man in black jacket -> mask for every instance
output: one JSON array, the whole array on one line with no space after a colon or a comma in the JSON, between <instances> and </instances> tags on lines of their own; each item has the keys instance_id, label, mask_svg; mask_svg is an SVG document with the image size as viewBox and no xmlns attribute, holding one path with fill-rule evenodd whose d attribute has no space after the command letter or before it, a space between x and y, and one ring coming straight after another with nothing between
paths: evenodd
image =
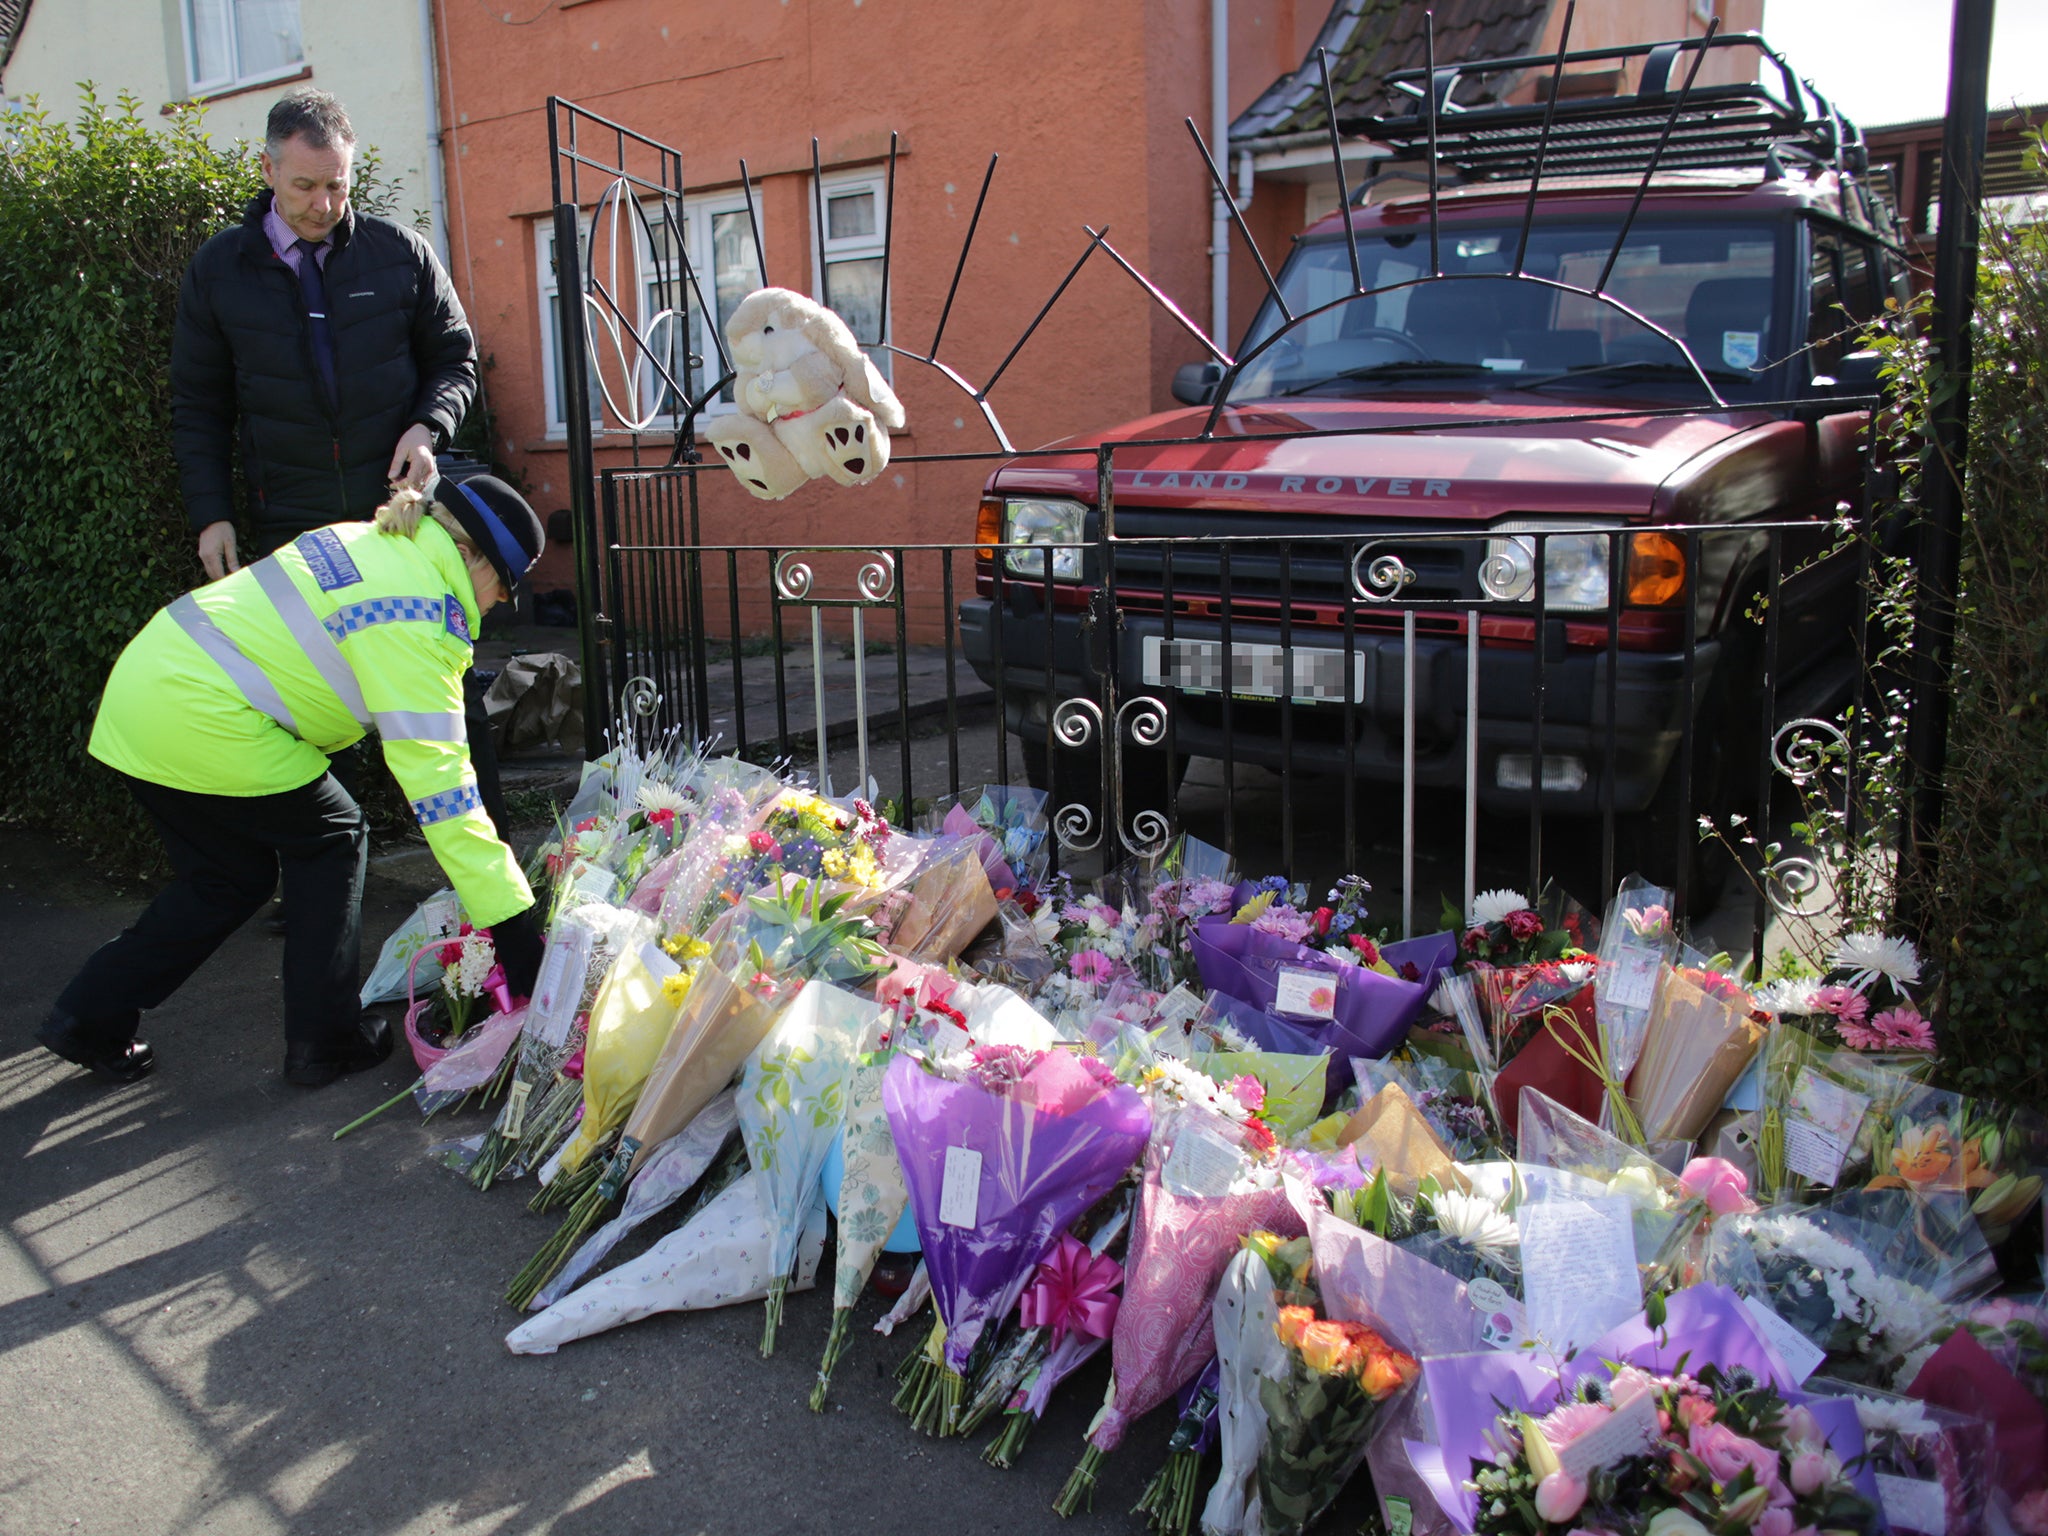
<instances>
[{"instance_id":1,"label":"man in black jacket","mask_svg":"<svg viewBox=\"0 0 2048 1536\"><path fill-rule=\"evenodd\" d=\"M477 385L476 345L450 281L424 238L394 222L357 211L348 203L356 135L340 102L328 93L305 88L280 98L269 114L261 168L269 191L250 201L241 226L207 240L189 264L181 288L171 356L173 447L201 563L212 580L239 568L231 486L231 461L238 452L251 497L257 556L265 556L315 526L370 518L397 484L425 489L436 477L435 452L445 446L467 412ZM485 810L503 836L508 827L481 689L472 672L463 680L470 749Z\"/></svg>"},{"instance_id":2,"label":"man in black jacket","mask_svg":"<svg viewBox=\"0 0 2048 1536\"><path fill-rule=\"evenodd\" d=\"M424 487L435 475L434 453L455 432L476 390L476 348L452 285L425 241L409 229L349 207L354 131L338 100L323 92L302 89L279 100L270 113L261 166L269 191L250 202L241 226L208 240L192 260L181 289L171 360L173 434L185 503L208 576L217 578L238 567L229 464L237 449L250 490L259 556L315 526L370 517L395 482Z\"/></svg>"}]
</instances>

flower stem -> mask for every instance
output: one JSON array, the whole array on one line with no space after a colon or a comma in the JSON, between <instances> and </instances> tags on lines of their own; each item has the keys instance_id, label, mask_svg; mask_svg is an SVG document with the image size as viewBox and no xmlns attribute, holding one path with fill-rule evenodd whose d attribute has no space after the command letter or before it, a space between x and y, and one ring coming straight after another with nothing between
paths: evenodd
<instances>
[{"instance_id":1,"label":"flower stem","mask_svg":"<svg viewBox=\"0 0 2048 1536\"><path fill-rule=\"evenodd\" d=\"M1153 1531L1179 1536L1187 1536L1194 1511L1194 1496L1201 1460L1200 1454L1192 1450L1172 1450L1133 1508L1132 1513L1146 1515Z\"/></svg>"},{"instance_id":2,"label":"flower stem","mask_svg":"<svg viewBox=\"0 0 2048 1536\"><path fill-rule=\"evenodd\" d=\"M1012 1468L1025 1448L1038 1422L1037 1416L1026 1410L1011 1410L1004 1413L1003 1428L983 1453L983 1459L990 1465L1004 1469Z\"/></svg>"},{"instance_id":3,"label":"flower stem","mask_svg":"<svg viewBox=\"0 0 2048 1536\"><path fill-rule=\"evenodd\" d=\"M1063 1518L1071 1516L1084 1509L1091 1509L1094 1490L1105 1453L1090 1443L1052 1506L1055 1513Z\"/></svg>"},{"instance_id":4,"label":"flower stem","mask_svg":"<svg viewBox=\"0 0 2048 1536\"><path fill-rule=\"evenodd\" d=\"M511 1281L506 1292L506 1301L523 1311L547 1283L558 1273L590 1231L598 1225L609 1203L594 1179L577 1198L562 1223Z\"/></svg>"},{"instance_id":5,"label":"flower stem","mask_svg":"<svg viewBox=\"0 0 2048 1536\"><path fill-rule=\"evenodd\" d=\"M830 1330L809 1402L812 1412L822 1412L828 1395L831 1378L850 1341L852 1316L852 1307L834 1307Z\"/></svg>"},{"instance_id":6,"label":"flower stem","mask_svg":"<svg viewBox=\"0 0 2048 1536\"><path fill-rule=\"evenodd\" d=\"M338 1140L356 1130L394 1107L414 1093L424 1079L420 1079L382 1104L332 1133L331 1140Z\"/></svg>"},{"instance_id":7,"label":"flower stem","mask_svg":"<svg viewBox=\"0 0 2048 1536\"><path fill-rule=\"evenodd\" d=\"M764 1328L760 1349L763 1358L771 1357L775 1350L777 1330L781 1320L788 1282L788 1276L784 1275L776 1277L766 1299Z\"/></svg>"}]
</instances>

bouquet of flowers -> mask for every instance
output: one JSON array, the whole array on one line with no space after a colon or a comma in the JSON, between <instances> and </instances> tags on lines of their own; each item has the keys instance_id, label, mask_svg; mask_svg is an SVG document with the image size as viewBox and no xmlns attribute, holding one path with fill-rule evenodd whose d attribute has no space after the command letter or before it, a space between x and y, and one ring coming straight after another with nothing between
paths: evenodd
<instances>
[{"instance_id":1,"label":"bouquet of flowers","mask_svg":"<svg viewBox=\"0 0 2048 1536\"><path fill-rule=\"evenodd\" d=\"M1677 944L1672 893L1632 877L1624 880L1602 926L1595 994L1600 1047L1615 1079L1625 1083L1644 1049L1661 972L1675 959ZM1634 1123L1625 1100L1610 1104L1612 1118L1603 1115L1602 1124L1621 1133ZM1641 1135L1627 1138L1640 1143Z\"/></svg>"},{"instance_id":2,"label":"bouquet of flowers","mask_svg":"<svg viewBox=\"0 0 2048 1536\"><path fill-rule=\"evenodd\" d=\"M1935 1044L1932 1025L1922 1014L1911 990L1921 982L1921 962L1912 942L1875 933L1850 933L1838 941L1829 973L1820 979L1792 978L1771 983L1758 994L1758 1005L1771 1015L1828 1043L1864 1052L1933 1054Z\"/></svg>"},{"instance_id":3,"label":"bouquet of flowers","mask_svg":"<svg viewBox=\"0 0 2048 1536\"><path fill-rule=\"evenodd\" d=\"M1643 1146L1696 1139L1757 1053L1766 1032L1751 1016L1750 997L1732 980L1705 966L1666 966L1661 975L1638 1057L1628 1081L1628 1102Z\"/></svg>"},{"instance_id":4,"label":"bouquet of flowers","mask_svg":"<svg viewBox=\"0 0 2048 1536\"><path fill-rule=\"evenodd\" d=\"M1698 1286L1673 1295L1661 1328L1639 1318L1623 1324L1554 1370L1505 1352L1426 1359L1422 1371L1437 1443L1407 1447L1459 1531L1544 1534L1579 1529L1680 1536L1739 1529L1782 1536L1801 1528L1867 1529L1877 1516L1867 1477L1851 1475L1864 1444L1853 1406L1830 1400L1798 1401L1732 1293Z\"/></svg>"},{"instance_id":5,"label":"bouquet of flowers","mask_svg":"<svg viewBox=\"0 0 2048 1536\"><path fill-rule=\"evenodd\" d=\"M746 1062L739 1086L739 1121L750 1161L762 1178L763 1195L771 1216L771 1282L761 1347L763 1356L772 1354L788 1279L808 1211L818 1198L818 1187L830 1146L843 1129L847 1085L875 1005L824 981L805 984Z\"/></svg>"},{"instance_id":6,"label":"bouquet of flowers","mask_svg":"<svg viewBox=\"0 0 2048 1536\"><path fill-rule=\"evenodd\" d=\"M788 1272L777 1272L771 1255L776 1238L761 1175L749 1169L686 1222L642 1254L576 1289L525 1321L507 1336L507 1348L518 1354L552 1354L561 1344L665 1311L703 1310L765 1299ZM789 1290L809 1289L821 1258L826 1226L823 1201L811 1205L798 1241Z\"/></svg>"},{"instance_id":7,"label":"bouquet of flowers","mask_svg":"<svg viewBox=\"0 0 2048 1536\"><path fill-rule=\"evenodd\" d=\"M1994 1455L1990 1426L1979 1419L1892 1394L1840 1387L1841 1392L1855 1407L1866 1445L1866 1465L1874 1480L1880 1506L1894 1536L1976 1536L1988 1526ZM1835 1390L1838 1384L1816 1379L1811 1385L1817 1393Z\"/></svg>"},{"instance_id":8,"label":"bouquet of flowers","mask_svg":"<svg viewBox=\"0 0 2048 1536\"><path fill-rule=\"evenodd\" d=\"M1983 1287L1989 1257L1973 1227L1964 1236L1975 1241L1975 1252L1964 1250L1934 1272L1891 1250L1893 1236L1858 1218L1849 1202L1819 1207L1772 1207L1754 1214L1734 1214L1715 1223L1705 1267L1707 1277L1763 1301L1797 1336L1774 1338L1783 1354L1802 1356L1787 1363L1811 1372L1825 1359L1832 1374L1856 1382L1909 1384L1955 1307ZM1799 1351L1799 1338L1808 1341L1808 1352Z\"/></svg>"},{"instance_id":9,"label":"bouquet of flowers","mask_svg":"<svg viewBox=\"0 0 2048 1536\"><path fill-rule=\"evenodd\" d=\"M1271 1232L1253 1232L1224 1269L1212 1307L1218 1375L1218 1435L1222 1464L1202 1513L1201 1524L1206 1536L1234 1536L1260 1527L1255 1483L1266 1435L1266 1417L1261 1395L1262 1382L1286 1374L1286 1353L1277 1330L1280 1306L1309 1304L1314 1291L1307 1238L1283 1239Z\"/></svg>"},{"instance_id":10,"label":"bouquet of flowers","mask_svg":"<svg viewBox=\"0 0 2048 1536\"><path fill-rule=\"evenodd\" d=\"M1145 1146L1152 1118L1142 1098L1094 1058L1074 1051L989 1043L922 1059L900 1054L884 1073L883 1102L902 1167L944 1336L943 1366L930 1385L941 1400L937 1423L949 1432L971 1356L984 1333L1007 1316L1038 1266L1080 1215L1115 1187Z\"/></svg>"},{"instance_id":11,"label":"bouquet of flowers","mask_svg":"<svg viewBox=\"0 0 2048 1536\"><path fill-rule=\"evenodd\" d=\"M1418 1376L1417 1360L1390 1345L1376 1330L1357 1321L1320 1317L1310 1305L1280 1306L1274 1327L1284 1355L1284 1373L1262 1378L1258 1385L1266 1429L1256 1471L1263 1529L1273 1536L1297 1536L1334 1500L1363 1458L1389 1401Z\"/></svg>"},{"instance_id":12,"label":"bouquet of flowers","mask_svg":"<svg viewBox=\"0 0 2048 1536\"><path fill-rule=\"evenodd\" d=\"M1026 1333L1037 1333L1036 1346L1018 1373L1005 1407L1002 1429L984 1452L984 1460L1005 1470L1014 1465L1058 1386L1109 1343L1120 1304L1124 1269L1109 1253L1128 1229L1127 1202L1084 1244L1070 1232L1041 1264L1019 1300L1018 1318Z\"/></svg>"},{"instance_id":13,"label":"bouquet of flowers","mask_svg":"<svg viewBox=\"0 0 2048 1536\"><path fill-rule=\"evenodd\" d=\"M1042 883L1049 856L1047 797L1043 790L991 784L970 802L965 796L948 807L934 830L949 837L970 839L975 846L989 880L999 899L1008 899L1022 891L1036 890Z\"/></svg>"},{"instance_id":14,"label":"bouquet of flowers","mask_svg":"<svg viewBox=\"0 0 2048 1536\"><path fill-rule=\"evenodd\" d=\"M896 1051L898 1021L892 1012L878 1010L866 1024L847 1090L842 1146L843 1166L837 1206L838 1220L832 1321L809 1406L822 1412L833 1372L851 1337L852 1312L885 1244L908 1204L908 1192L883 1103L883 1080Z\"/></svg>"},{"instance_id":15,"label":"bouquet of flowers","mask_svg":"<svg viewBox=\"0 0 2048 1536\"><path fill-rule=\"evenodd\" d=\"M1103 1409L1091 1424L1083 1457L1054 1506L1061 1515L1071 1514L1089 1499L1103 1458L1119 1444L1128 1424L1157 1406L1206 1366L1215 1349L1211 1305L1223 1271L1245 1235L1256 1229L1298 1234L1300 1219L1286 1200L1269 1132L1243 1104L1233 1117L1208 1080L1172 1061L1158 1065L1164 1096L1182 1100L1172 1111L1162 1113L1144 1150L1145 1167L1126 1271L1125 1293L1112 1340L1113 1376Z\"/></svg>"},{"instance_id":16,"label":"bouquet of flowers","mask_svg":"<svg viewBox=\"0 0 2048 1536\"><path fill-rule=\"evenodd\" d=\"M1362 1099L1369 1101L1387 1087L1397 1087L1431 1129L1450 1157L1461 1162L1479 1161L1496 1154L1485 1087L1478 1075L1435 1057L1416 1056L1411 1059L1354 1060L1352 1064Z\"/></svg>"},{"instance_id":17,"label":"bouquet of flowers","mask_svg":"<svg viewBox=\"0 0 2048 1536\"><path fill-rule=\"evenodd\" d=\"M887 918L890 944L895 953L922 961L942 963L960 954L997 916L998 903L974 841L956 838L928 854L915 876L904 887L895 909Z\"/></svg>"},{"instance_id":18,"label":"bouquet of flowers","mask_svg":"<svg viewBox=\"0 0 2048 1536\"><path fill-rule=\"evenodd\" d=\"M1831 1046L1781 1019L1771 1030L1765 1047L1761 1086L1763 1107L1757 1141L1760 1189L1765 1199L1804 1198L1830 1188L1857 1186L1872 1178L1891 1175L1906 1187L1960 1189L1964 1177L1957 1156L1961 1144L1960 1101L1922 1086L1933 1058Z\"/></svg>"}]
</instances>

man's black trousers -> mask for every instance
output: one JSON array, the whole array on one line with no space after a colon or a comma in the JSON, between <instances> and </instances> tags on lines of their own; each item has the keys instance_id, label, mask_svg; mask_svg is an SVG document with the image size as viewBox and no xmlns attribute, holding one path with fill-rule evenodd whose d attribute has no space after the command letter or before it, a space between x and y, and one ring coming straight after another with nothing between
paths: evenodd
<instances>
[{"instance_id":1,"label":"man's black trousers","mask_svg":"<svg viewBox=\"0 0 2048 1536\"><path fill-rule=\"evenodd\" d=\"M285 793L246 797L203 794L127 778L132 795L157 827L175 874L133 926L95 952L59 998L56 1006L109 1046L135 1038L141 1010L158 1006L170 997L224 941L267 901L282 869L286 931L283 961L286 1039L321 1049L346 1038L357 1019L363 885L367 858L366 818L354 800L331 775Z\"/></svg>"}]
</instances>

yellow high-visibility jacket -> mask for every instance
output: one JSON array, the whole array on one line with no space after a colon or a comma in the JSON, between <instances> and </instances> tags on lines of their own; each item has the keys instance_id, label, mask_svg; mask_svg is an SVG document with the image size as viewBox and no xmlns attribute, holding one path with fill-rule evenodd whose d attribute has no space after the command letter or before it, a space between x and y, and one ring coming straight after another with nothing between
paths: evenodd
<instances>
[{"instance_id":1,"label":"yellow high-visibility jacket","mask_svg":"<svg viewBox=\"0 0 2048 1536\"><path fill-rule=\"evenodd\" d=\"M241 571L182 596L152 617L121 654L106 684L89 747L92 756L135 778L205 794L251 796L289 791L315 781L328 771L327 756L359 740L372 727L441 867L476 925L484 928L526 909L533 897L510 849L499 840L480 802L467 744L461 685L478 619L473 584L453 538L429 518L411 539L387 534L364 522L317 529Z\"/></svg>"}]
</instances>

